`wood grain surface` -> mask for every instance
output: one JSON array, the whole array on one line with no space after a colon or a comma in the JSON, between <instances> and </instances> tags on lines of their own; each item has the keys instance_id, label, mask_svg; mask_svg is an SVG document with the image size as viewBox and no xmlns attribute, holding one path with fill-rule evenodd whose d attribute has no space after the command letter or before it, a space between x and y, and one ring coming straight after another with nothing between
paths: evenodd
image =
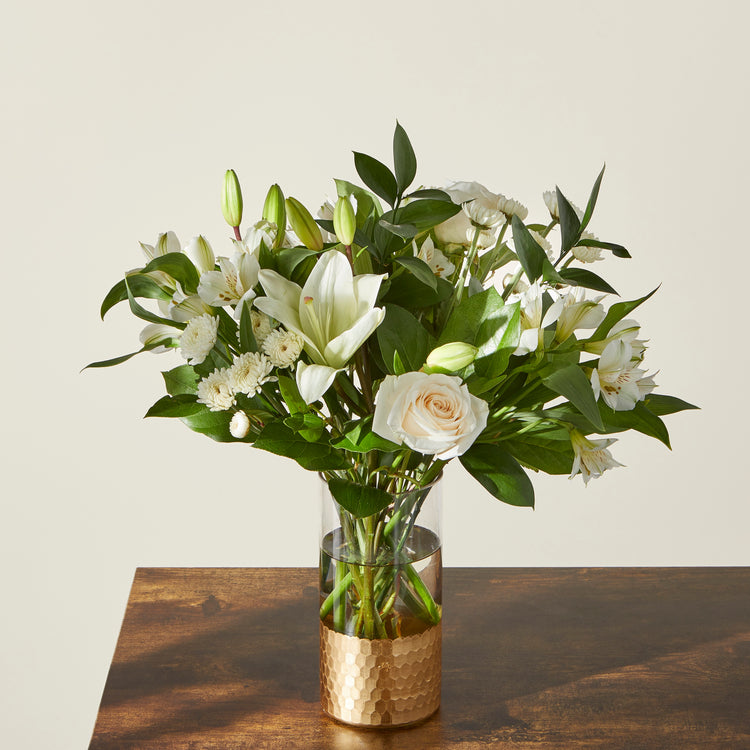
<instances>
[{"instance_id":1,"label":"wood grain surface","mask_svg":"<svg viewBox=\"0 0 750 750\"><path fill-rule=\"evenodd\" d=\"M420 750L424 748L599 748L636 750L651 748L750 748L750 568L652 569L445 569L442 708L424 724L404 730L359 730L337 724L321 714L318 699L317 570L311 569L137 569L118 643L105 687L90 749L237 750L241 749Z\"/></svg>"}]
</instances>

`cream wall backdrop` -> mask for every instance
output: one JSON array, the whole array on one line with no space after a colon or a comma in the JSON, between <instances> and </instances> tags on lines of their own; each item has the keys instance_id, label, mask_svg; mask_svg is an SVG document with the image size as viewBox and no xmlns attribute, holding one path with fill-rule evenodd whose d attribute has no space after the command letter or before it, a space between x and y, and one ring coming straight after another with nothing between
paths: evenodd
<instances>
[{"instance_id":1,"label":"cream wall backdrop","mask_svg":"<svg viewBox=\"0 0 750 750\"><path fill-rule=\"evenodd\" d=\"M244 447L217 445L170 420L142 420L143 413L162 393L159 372L174 360L146 355L114 370L78 372L85 363L135 349L140 323L118 308L102 324L97 307L111 283L142 262L138 244L172 228L184 240L204 232L219 253L230 250L218 203L223 170L233 166L244 184L246 216L259 215L266 189L274 181L312 207L333 191L332 176L354 179L352 148L387 159L397 116L416 145L421 183L438 184L449 178L475 179L522 201L539 217L546 215L540 192L557 183L580 205L604 161L607 171L593 230L630 247L632 261L608 261L606 275L631 300L661 284L660 292L637 313L651 346L647 359L662 389L703 407L668 419L674 452L641 435L623 436L614 452L626 467L584 487L580 480L536 476L537 511L515 510L492 499L457 466L446 472L445 561L450 566L748 565L747 419L748 139L748 4L741 2L284 2L68 2L6 5L3 39L2 172L3 341L2 478L2 745L9 748L82 748L88 742L135 566L315 566L317 490L314 478L289 461Z\"/></svg>"}]
</instances>

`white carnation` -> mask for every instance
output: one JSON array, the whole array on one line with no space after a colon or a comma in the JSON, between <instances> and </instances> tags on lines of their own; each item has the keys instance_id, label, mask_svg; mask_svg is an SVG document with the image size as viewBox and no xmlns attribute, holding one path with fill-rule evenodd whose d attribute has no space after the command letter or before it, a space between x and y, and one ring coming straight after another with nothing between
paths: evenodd
<instances>
[{"instance_id":1,"label":"white carnation","mask_svg":"<svg viewBox=\"0 0 750 750\"><path fill-rule=\"evenodd\" d=\"M229 429L232 436L238 439L242 439L246 437L250 428L250 421L246 413L240 410L234 414L230 422Z\"/></svg>"},{"instance_id":2,"label":"white carnation","mask_svg":"<svg viewBox=\"0 0 750 750\"><path fill-rule=\"evenodd\" d=\"M272 364L268 357L261 353L245 353L236 358L232 366L229 370L229 377L232 390L236 393L243 393L249 396L255 395L263 384L269 381L272 368Z\"/></svg>"},{"instance_id":3,"label":"white carnation","mask_svg":"<svg viewBox=\"0 0 750 750\"><path fill-rule=\"evenodd\" d=\"M189 320L180 338L180 351L182 356L191 366L202 363L215 345L218 333L219 318L206 313Z\"/></svg>"},{"instance_id":4,"label":"white carnation","mask_svg":"<svg viewBox=\"0 0 750 750\"><path fill-rule=\"evenodd\" d=\"M554 262L554 257L552 251L552 245L550 241L545 237L538 232L534 230L530 229L529 231L532 236L536 242L540 245L545 252L550 262Z\"/></svg>"},{"instance_id":5,"label":"white carnation","mask_svg":"<svg viewBox=\"0 0 750 750\"><path fill-rule=\"evenodd\" d=\"M508 221L514 214L522 221L524 221L528 215L528 208L518 201L499 194L497 198L497 209L507 216Z\"/></svg>"},{"instance_id":6,"label":"white carnation","mask_svg":"<svg viewBox=\"0 0 750 750\"><path fill-rule=\"evenodd\" d=\"M576 259L583 263L589 263L602 260L602 249L597 247L579 246L573 247L571 252ZM597 239L595 235L587 231L581 232L581 239Z\"/></svg>"},{"instance_id":7,"label":"white carnation","mask_svg":"<svg viewBox=\"0 0 750 750\"><path fill-rule=\"evenodd\" d=\"M273 366L280 368L285 368L290 367L296 362L300 355L304 345L304 339L296 333L279 328L273 331L264 339L262 346L263 351L269 358Z\"/></svg>"},{"instance_id":8,"label":"white carnation","mask_svg":"<svg viewBox=\"0 0 750 750\"><path fill-rule=\"evenodd\" d=\"M273 329L272 319L266 314L256 310L251 310L251 317L252 329L256 342L261 346Z\"/></svg>"},{"instance_id":9,"label":"white carnation","mask_svg":"<svg viewBox=\"0 0 750 750\"><path fill-rule=\"evenodd\" d=\"M199 382L197 390L197 401L207 406L210 411L224 411L232 407L235 402L234 392L231 386L228 369L217 369Z\"/></svg>"},{"instance_id":10,"label":"white carnation","mask_svg":"<svg viewBox=\"0 0 750 750\"><path fill-rule=\"evenodd\" d=\"M559 220L559 210L556 190L546 191L543 194L543 199L553 219ZM570 204L580 221L583 217L583 211L571 202Z\"/></svg>"}]
</instances>

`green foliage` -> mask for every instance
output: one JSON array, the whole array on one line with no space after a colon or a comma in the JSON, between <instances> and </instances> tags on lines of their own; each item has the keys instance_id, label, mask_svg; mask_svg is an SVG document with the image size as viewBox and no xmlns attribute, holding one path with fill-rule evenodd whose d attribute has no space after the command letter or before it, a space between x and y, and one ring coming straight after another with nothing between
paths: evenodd
<instances>
[{"instance_id":1,"label":"green foliage","mask_svg":"<svg viewBox=\"0 0 750 750\"><path fill-rule=\"evenodd\" d=\"M534 492L532 483L520 464L509 452L499 445L482 443L476 443L460 457L461 464L488 492L501 501L511 505L523 507L534 507Z\"/></svg>"},{"instance_id":2,"label":"green foliage","mask_svg":"<svg viewBox=\"0 0 750 750\"><path fill-rule=\"evenodd\" d=\"M416 157L411 143L403 127L397 121L393 139L393 151L396 181L398 193L401 194L411 185L416 175L417 165Z\"/></svg>"},{"instance_id":3,"label":"green foliage","mask_svg":"<svg viewBox=\"0 0 750 750\"><path fill-rule=\"evenodd\" d=\"M292 458L304 468L313 471L323 471L336 470L348 468L349 464L342 454L337 451L326 441L308 442L279 420L270 422L265 426L254 443L255 447L279 455Z\"/></svg>"},{"instance_id":4,"label":"green foliage","mask_svg":"<svg viewBox=\"0 0 750 750\"><path fill-rule=\"evenodd\" d=\"M554 370L542 378L545 385L554 392L566 398L597 428L602 428L603 424L591 384L579 366L571 364L560 369Z\"/></svg>"},{"instance_id":5,"label":"green foliage","mask_svg":"<svg viewBox=\"0 0 750 750\"><path fill-rule=\"evenodd\" d=\"M195 394L197 391L197 386L199 379L193 367L189 365L181 365L173 369L162 373L167 393L173 396L185 394Z\"/></svg>"},{"instance_id":6,"label":"green foliage","mask_svg":"<svg viewBox=\"0 0 750 750\"><path fill-rule=\"evenodd\" d=\"M434 341L422 325L413 315L403 308L396 305L389 304L385 306L386 314L384 320L376 330L377 341L386 371L396 375L398 371L394 365L394 356L398 355L399 361L406 371L415 371L421 368L433 346Z\"/></svg>"},{"instance_id":7,"label":"green foliage","mask_svg":"<svg viewBox=\"0 0 750 750\"><path fill-rule=\"evenodd\" d=\"M354 483L348 480L339 478L332 478L327 482L332 495L338 503L356 518L368 517L386 508L392 501L392 497L387 492L376 488Z\"/></svg>"}]
</instances>

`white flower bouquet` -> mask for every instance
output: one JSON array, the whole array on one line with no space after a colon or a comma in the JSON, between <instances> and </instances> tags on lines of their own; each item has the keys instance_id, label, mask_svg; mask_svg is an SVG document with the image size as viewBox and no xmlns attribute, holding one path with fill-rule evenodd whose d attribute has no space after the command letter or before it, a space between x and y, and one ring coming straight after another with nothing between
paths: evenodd
<instances>
[{"instance_id":1,"label":"white flower bouquet","mask_svg":"<svg viewBox=\"0 0 750 750\"><path fill-rule=\"evenodd\" d=\"M405 131L397 124L393 141L394 170L374 158L355 151L355 166L365 188L336 179L337 200L322 207L316 220L296 198L285 198L278 184L270 187L260 219L242 232L243 204L239 181L231 169L225 176L222 210L233 233L225 255L217 257L207 239L199 235L183 247L171 231L159 236L154 246L141 244L147 262L115 285L102 303L101 315L123 300L145 322L139 352L92 364L90 368L119 364L138 353L178 351L185 362L163 373L167 394L149 409L147 416L178 418L195 431L224 442L242 442L289 458L324 477L336 502L343 539L354 562L367 564L403 554L428 489L454 457L494 497L516 506L534 506L534 492L527 470L592 479L619 465L610 452L614 434L632 429L670 445L662 416L694 407L678 398L654 393L655 383L643 366L645 343L631 313L653 294L606 305L617 292L589 267L609 256L630 258L624 246L600 240L589 231L604 169L596 180L584 210L578 209L558 188L543 195L550 216L542 223L527 223L527 207L475 182L455 182L445 187L410 190L416 175L416 157ZM355 563L334 576L320 611L340 631L368 638L396 637L405 611L434 625L441 610L406 558L400 572L374 575ZM156 300L153 310L142 305L142 299Z\"/></svg>"}]
</instances>

